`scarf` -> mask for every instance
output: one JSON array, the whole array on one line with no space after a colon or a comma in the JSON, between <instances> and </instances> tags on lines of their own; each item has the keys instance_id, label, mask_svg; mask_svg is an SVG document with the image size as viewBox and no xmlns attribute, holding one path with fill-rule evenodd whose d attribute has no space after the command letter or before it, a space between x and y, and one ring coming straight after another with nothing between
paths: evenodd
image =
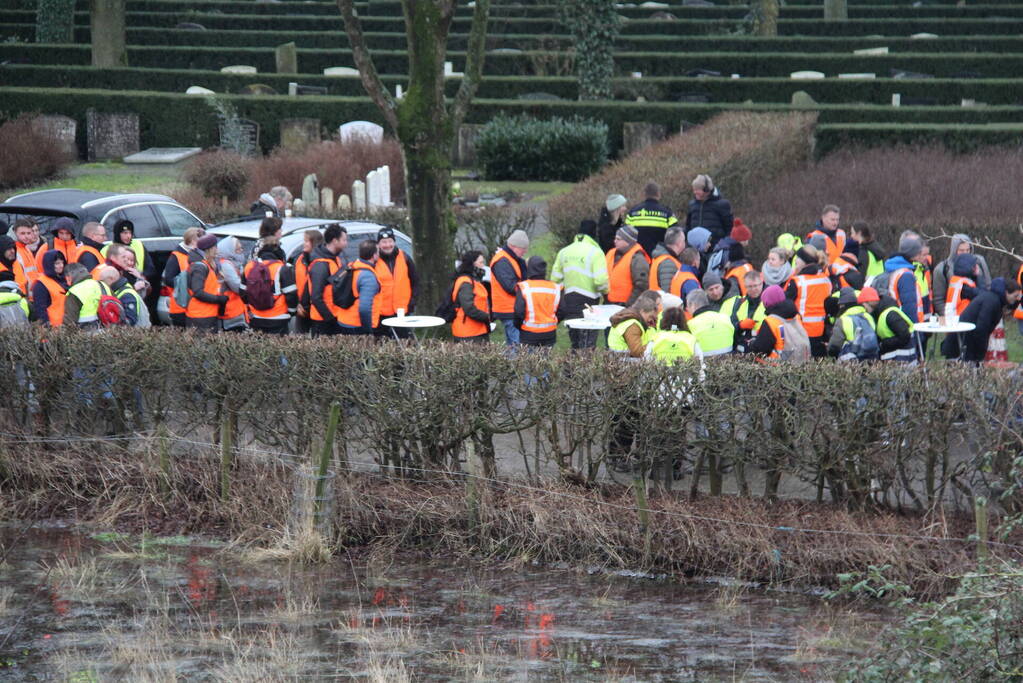
<instances>
[{"instance_id":1,"label":"scarf","mask_svg":"<svg viewBox=\"0 0 1023 683\"><path fill-rule=\"evenodd\" d=\"M783 263L782 266L776 267L765 261L762 266L761 271L764 281L765 286L777 285L781 286L788 280L792 273L792 267L790 263Z\"/></svg>"}]
</instances>

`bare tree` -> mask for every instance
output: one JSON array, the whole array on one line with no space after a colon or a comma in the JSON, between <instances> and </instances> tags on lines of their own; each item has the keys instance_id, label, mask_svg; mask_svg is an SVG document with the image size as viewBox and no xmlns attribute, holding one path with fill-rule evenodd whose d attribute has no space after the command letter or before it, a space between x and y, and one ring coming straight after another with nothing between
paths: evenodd
<instances>
[{"instance_id":1,"label":"bare tree","mask_svg":"<svg viewBox=\"0 0 1023 683\"><path fill-rule=\"evenodd\" d=\"M337 0L351 47L354 61L367 94L380 109L386 122L401 144L406 176L406 194L417 265L423 276L423 301L432 304L439 301L453 263L454 224L450 201L450 176L452 152L457 133L481 79L490 0L476 0L467 50L467 58L460 88L451 103L444 99L444 68L448 36L456 7L456 0L402 0L406 29L409 70L408 89L403 98L397 101L381 82L366 43L353 0Z\"/></svg>"}]
</instances>

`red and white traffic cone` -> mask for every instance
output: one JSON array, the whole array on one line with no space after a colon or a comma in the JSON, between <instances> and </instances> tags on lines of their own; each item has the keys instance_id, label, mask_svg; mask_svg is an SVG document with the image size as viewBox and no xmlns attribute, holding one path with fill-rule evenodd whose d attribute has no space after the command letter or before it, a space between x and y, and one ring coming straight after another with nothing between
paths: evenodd
<instances>
[{"instance_id":1,"label":"red and white traffic cone","mask_svg":"<svg viewBox=\"0 0 1023 683\"><path fill-rule=\"evenodd\" d=\"M1005 338L1005 330L1003 322L999 321L998 325L990 335L988 349L985 357L985 361L1008 361L1007 350Z\"/></svg>"}]
</instances>

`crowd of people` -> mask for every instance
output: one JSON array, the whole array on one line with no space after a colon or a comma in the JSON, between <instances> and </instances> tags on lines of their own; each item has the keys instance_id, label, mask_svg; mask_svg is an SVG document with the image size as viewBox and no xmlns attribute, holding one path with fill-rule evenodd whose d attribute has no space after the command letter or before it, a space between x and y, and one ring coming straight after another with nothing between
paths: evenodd
<instances>
[{"instance_id":1,"label":"crowd of people","mask_svg":"<svg viewBox=\"0 0 1023 683\"><path fill-rule=\"evenodd\" d=\"M947 335L940 349L945 356L976 363L984 359L989 336L1008 308L1023 322L1019 301L1023 267L1012 277L994 277L968 235L954 235L947 258L935 264L927 241L911 229L903 232L894 251L887 252L862 221L842 229L840 208L828 204L805 235L780 234L758 269L745 251L754 236L706 174L695 177L684 223L663 203L657 183L647 183L643 200L630 208L624 195L609 195L596 220L582 220L575 238L559 252L551 268L539 255L527 258L530 236L517 229L489 259L480 250L462 253L443 304L455 342L487 342L498 323L507 344L549 348L556 343L559 322L595 317L594 305L617 305L605 333L608 349L631 358L651 357L664 362L740 354L779 361L832 357L840 360L917 362L930 340L914 328L930 317L974 324L964 335ZM172 324L211 333L248 331L277 334L408 336L408 328L383 326L382 320L416 312L420 280L412 257L398 247L391 226L358 245L356 258L346 262L348 234L341 224L305 231L302 251L291 261L281 248L281 210L288 198L267 194L259 199L268 210L251 251L233 236L220 239L198 227L187 230L157 279L153 261L127 219L115 224L109 241L103 224L87 222L77 234L72 218L56 219L45 236L31 218L19 219L0 240L0 324L29 323L94 329L110 324L151 325L146 303L154 279L162 286ZM596 348L600 326L568 324L572 349Z\"/></svg>"}]
</instances>

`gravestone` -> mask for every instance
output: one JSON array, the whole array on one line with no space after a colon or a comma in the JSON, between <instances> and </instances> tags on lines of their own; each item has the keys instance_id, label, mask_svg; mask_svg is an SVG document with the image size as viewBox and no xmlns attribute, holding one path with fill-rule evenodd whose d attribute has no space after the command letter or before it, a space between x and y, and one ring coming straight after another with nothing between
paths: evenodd
<instances>
[{"instance_id":1,"label":"gravestone","mask_svg":"<svg viewBox=\"0 0 1023 683\"><path fill-rule=\"evenodd\" d=\"M911 39L917 39L915 40L924 39L935 39L939 37L937 34L924 32L922 33L917 33L910 36Z\"/></svg>"},{"instance_id":2,"label":"gravestone","mask_svg":"<svg viewBox=\"0 0 1023 683\"><path fill-rule=\"evenodd\" d=\"M825 74L818 71L807 70L803 71L792 72L789 77L793 80L816 80L825 78Z\"/></svg>"},{"instance_id":3,"label":"gravestone","mask_svg":"<svg viewBox=\"0 0 1023 683\"><path fill-rule=\"evenodd\" d=\"M296 42L289 42L284 44L278 45L275 49L275 55L276 69L277 73L298 73Z\"/></svg>"},{"instance_id":4,"label":"gravestone","mask_svg":"<svg viewBox=\"0 0 1023 683\"><path fill-rule=\"evenodd\" d=\"M838 74L838 79L845 79L868 80L876 78L876 73L866 72L861 73L842 73Z\"/></svg>"},{"instance_id":5,"label":"gravestone","mask_svg":"<svg viewBox=\"0 0 1023 683\"><path fill-rule=\"evenodd\" d=\"M323 76L360 76L358 69L350 67L329 67L323 69Z\"/></svg>"},{"instance_id":6,"label":"gravestone","mask_svg":"<svg viewBox=\"0 0 1023 683\"><path fill-rule=\"evenodd\" d=\"M341 194L337 200L337 211L342 214L349 213L352 207L350 196L346 194Z\"/></svg>"},{"instance_id":7,"label":"gravestone","mask_svg":"<svg viewBox=\"0 0 1023 683\"><path fill-rule=\"evenodd\" d=\"M39 134L58 143L62 151L71 159L77 159L79 154L76 142L77 123L75 119L61 115L41 115L32 119L32 128Z\"/></svg>"},{"instance_id":8,"label":"gravestone","mask_svg":"<svg viewBox=\"0 0 1023 683\"><path fill-rule=\"evenodd\" d=\"M310 145L321 142L321 123L319 119L303 118L296 118L292 119L281 119L280 124L280 144L282 148L290 150L302 150Z\"/></svg>"},{"instance_id":9,"label":"gravestone","mask_svg":"<svg viewBox=\"0 0 1023 683\"><path fill-rule=\"evenodd\" d=\"M292 203L292 207L293 215L298 216L304 215L306 211L306 205L304 201L300 198L295 198Z\"/></svg>"},{"instance_id":10,"label":"gravestone","mask_svg":"<svg viewBox=\"0 0 1023 683\"><path fill-rule=\"evenodd\" d=\"M352 204L354 211L360 213L366 211L366 190L365 183L359 179L352 182Z\"/></svg>"},{"instance_id":11,"label":"gravestone","mask_svg":"<svg viewBox=\"0 0 1023 683\"><path fill-rule=\"evenodd\" d=\"M232 65L223 67L220 71L223 73L246 74L254 74L258 72L257 67L246 65Z\"/></svg>"},{"instance_id":12,"label":"gravestone","mask_svg":"<svg viewBox=\"0 0 1023 683\"><path fill-rule=\"evenodd\" d=\"M218 116L218 129L220 146L232 149L243 155L254 156L259 150L259 137L260 127L257 122L245 119L238 119L232 123Z\"/></svg>"},{"instance_id":13,"label":"gravestone","mask_svg":"<svg viewBox=\"0 0 1023 683\"><path fill-rule=\"evenodd\" d=\"M476 139L483 126L482 124L462 124L458 130L455 159L455 164L460 167L465 168L474 168L476 165Z\"/></svg>"},{"instance_id":14,"label":"gravestone","mask_svg":"<svg viewBox=\"0 0 1023 683\"><path fill-rule=\"evenodd\" d=\"M380 186L379 171L375 168L367 174L365 183L366 191L366 202L367 210L372 211L380 206Z\"/></svg>"},{"instance_id":15,"label":"gravestone","mask_svg":"<svg viewBox=\"0 0 1023 683\"><path fill-rule=\"evenodd\" d=\"M206 30L206 27L200 24L191 22L181 22L176 25L174 29L187 30Z\"/></svg>"},{"instance_id":16,"label":"gravestone","mask_svg":"<svg viewBox=\"0 0 1023 683\"><path fill-rule=\"evenodd\" d=\"M341 125L338 130L339 138L342 143L346 142L357 137L361 137L378 144L382 142L383 138L384 130L380 125L366 121L352 121Z\"/></svg>"},{"instance_id":17,"label":"gravestone","mask_svg":"<svg viewBox=\"0 0 1023 683\"><path fill-rule=\"evenodd\" d=\"M623 127L623 144L625 157L642 149L662 140L666 137L666 129L664 125L644 122L624 122Z\"/></svg>"},{"instance_id":18,"label":"gravestone","mask_svg":"<svg viewBox=\"0 0 1023 683\"><path fill-rule=\"evenodd\" d=\"M240 89L238 94L247 95L276 95L277 93L275 89L268 85L264 84L260 84L249 84Z\"/></svg>"},{"instance_id":19,"label":"gravestone","mask_svg":"<svg viewBox=\"0 0 1023 683\"><path fill-rule=\"evenodd\" d=\"M334 193L332 188L326 187L328 188L321 188L320 195L320 205L323 209L324 212L329 212L331 208L335 206L334 199Z\"/></svg>"},{"instance_id":20,"label":"gravestone","mask_svg":"<svg viewBox=\"0 0 1023 683\"><path fill-rule=\"evenodd\" d=\"M815 106L817 103L807 92L800 90L793 93L791 97L791 104L794 106L808 107Z\"/></svg>"},{"instance_id":21,"label":"gravestone","mask_svg":"<svg viewBox=\"0 0 1023 683\"><path fill-rule=\"evenodd\" d=\"M125 157L122 161L126 164L162 164L166 165L175 164L197 155L203 150L199 147L163 148L153 147Z\"/></svg>"},{"instance_id":22,"label":"gravestone","mask_svg":"<svg viewBox=\"0 0 1023 683\"><path fill-rule=\"evenodd\" d=\"M874 48L867 48L854 50L852 54L857 55L868 56L875 55L885 55L889 54L889 47L876 47Z\"/></svg>"},{"instance_id":23,"label":"gravestone","mask_svg":"<svg viewBox=\"0 0 1023 683\"><path fill-rule=\"evenodd\" d=\"M193 86L188 87L186 91L186 95L200 95L204 96L213 95L216 93L214 91L200 86Z\"/></svg>"},{"instance_id":24,"label":"gravestone","mask_svg":"<svg viewBox=\"0 0 1023 683\"><path fill-rule=\"evenodd\" d=\"M119 159L139 151L139 118L137 114L119 113L102 113L90 108L87 112L87 157L89 161L109 159Z\"/></svg>"},{"instance_id":25,"label":"gravestone","mask_svg":"<svg viewBox=\"0 0 1023 683\"><path fill-rule=\"evenodd\" d=\"M901 93L893 93L891 97L891 106L896 107L901 107Z\"/></svg>"},{"instance_id":26,"label":"gravestone","mask_svg":"<svg viewBox=\"0 0 1023 683\"><path fill-rule=\"evenodd\" d=\"M308 211L316 212L319 208L320 195L318 181L316 174L309 174L304 178L302 188L302 199Z\"/></svg>"},{"instance_id":27,"label":"gravestone","mask_svg":"<svg viewBox=\"0 0 1023 683\"><path fill-rule=\"evenodd\" d=\"M385 207L389 207L393 206L391 195L390 169L387 164L379 168L380 173L381 187L381 205Z\"/></svg>"}]
</instances>

